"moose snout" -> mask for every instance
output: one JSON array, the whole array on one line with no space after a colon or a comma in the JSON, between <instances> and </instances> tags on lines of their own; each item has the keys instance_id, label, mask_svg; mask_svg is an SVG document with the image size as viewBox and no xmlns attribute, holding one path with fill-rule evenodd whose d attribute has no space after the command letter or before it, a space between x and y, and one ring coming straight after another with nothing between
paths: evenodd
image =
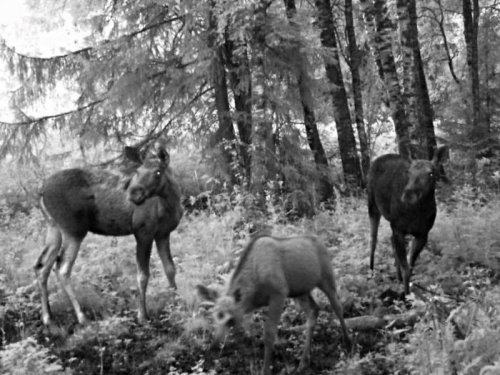
<instances>
[{"instance_id":1,"label":"moose snout","mask_svg":"<svg viewBox=\"0 0 500 375\"><path fill-rule=\"evenodd\" d=\"M129 200L138 205L142 204L146 198L146 191L143 187L139 186L134 186L129 188L128 195Z\"/></svg>"},{"instance_id":2,"label":"moose snout","mask_svg":"<svg viewBox=\"0 0 500 375\"><path fill-rule=\"evenodd\" d=\"M214 338L214 343L217 344L223 342L229 328L224 325L219 325L215 327Z\"/></svg>"},{"instance_id":3,"label":"moose snout","mask_svg":"<svg viewBox=\"0 0 500 375\"><path fill-rule=\"evenodd\" d=\"M406 204L408 205L412 205L417 203L419 199L419 195L417 191L412 189L405 189L401 197L401 201Z\"/></svg>"}]
</instances>

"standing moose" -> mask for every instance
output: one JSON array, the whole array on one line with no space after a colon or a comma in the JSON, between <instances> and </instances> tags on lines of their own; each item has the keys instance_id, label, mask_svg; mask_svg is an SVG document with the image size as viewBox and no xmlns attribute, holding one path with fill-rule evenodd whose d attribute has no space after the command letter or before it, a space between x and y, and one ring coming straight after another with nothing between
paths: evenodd
<instances>
[{"instance_id":1,"label":"standing moose","mask_svg":"<svg viewBox=\"0 0 500 375\"><path fill-rule=\"evenodd\" d=\"M121 236L133 234L137 244L136 251L139 291L138 320L143 323L147 318L146 305L146 292L149 276L149 264L153 240L155 243L171 288L176 288L175 279L175 269L170 250L170 234L177 226L183 214L180 198L180 187L174 179L169 164L169 156L163 144L158 143L156 147L156 156L143 159L137 149L126 146L124 152L127 159L134 163L134 173L123 183L120 176L109 171L84 168L67 169L55 173L46 180L41 193L41 206L48 223L48 228L44 248L34 267L41 293L42 320L45 325L52 325L47 286L49 274L55 262L55 272L61 286L71 301L79 323L84 324L86 319L70 282L71 271L82 242L88 232L104 235Z\"/></svg>"},{"instance_id":2,"label":"standing moose","mask_svg":"<svg viewBox=\"0 0 500 375\"><path fill-rule=\"evenodd\" d=\"M434 223L436 215L435 186L441 164L447 152L447 147L443 146L435 150L433 160L408 160L397 154L389 154L381 156L372 163L368 176L368 206L371 228L371 243L370 266L372 272L374 267L374 255L376 247L378 230L381 214L390 222L392 232L392 243L396 264L398 279L403 281L405 294L409 294L409 280L416 261L428 238L428 234ZM411 247L410 262L408 266L405 238L409 233L414 236Z\"/></svg>"}]
</instances>

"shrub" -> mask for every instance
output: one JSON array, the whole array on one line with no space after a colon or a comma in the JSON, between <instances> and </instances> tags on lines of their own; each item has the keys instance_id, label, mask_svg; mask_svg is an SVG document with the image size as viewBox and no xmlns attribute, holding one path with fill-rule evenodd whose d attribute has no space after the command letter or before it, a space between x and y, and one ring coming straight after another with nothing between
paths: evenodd
<instances>
[{"instance_id":1,"label":"shrub","mask_svg":"<svg viewBox=\"0 0 500 375\"><path fill-rule=\"evenodd\" d=\"M39 345L33 337L27 337L26 339L7 345L0 353L0 368L4 374L18 375L33 374L55 374L68 375L72 373L69 369L64 369L57 357L49 353L49 350L43 346Z\"/></svg>"}]
</instances>

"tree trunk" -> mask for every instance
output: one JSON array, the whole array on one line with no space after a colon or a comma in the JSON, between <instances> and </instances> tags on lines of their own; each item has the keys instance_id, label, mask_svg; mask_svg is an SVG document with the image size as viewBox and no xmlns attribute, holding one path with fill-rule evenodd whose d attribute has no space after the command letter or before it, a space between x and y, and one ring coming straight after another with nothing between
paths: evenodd
<instances>
[{"instance_id":1,"label":"tree trunk","mask_svg":"<svg viewBox=\"0 0 500 375\"><path fill-rule=\"evenodd\" d=\"M476 141L480 140L486 135L482 128L480 116L480 103L479 82L478 59L478 33L479 9L478 0L470 0L463 0L464 33L467 50L467 63L469 72L471 88L472 114L472 121L471 138Z\"/></svg>"},{"instance_id":2,"label":"tree trunk","mask_svg":"<svg viewBox=\"0 0 500 375\"><path fill-rule=\"evenodd\" d=\"M212 10L215 5L213 2L211 4L212 8L209 15L209 33L208 42L209 46L213 51L214 55L211 62L211 72L212 84L215 94L215 104L218 118L219 126L212 141L213 146L219 148L220 152L224 159L225 164L223 169L230 178L230 182L234 184L237 181L233 172L232 167L234 160L234 152L235 134L230 112L227 83L226 78L226 72L223 63L223 47L216 44L216 34L217 27L216 22L216 18Z\"/></svg>"},{"instance_id":3,"label":"tree trunk","mask_svg":"<svg viewBox=\"0 0 500 375\"><path fill-rule=\"evenodd\" d=\"M332 52L332 58L325 58L325 66L327 77L332 86L331 93L333 102L334 114L338 136L339 148L343 169L345 179L348 184L353 184L357 186L362 186L362 176L351 119L346 93L341 70L333 17L330 0L315 0L317 11L317 15L318 25L321 31L320 37L323 46Z\"/></svg>"},{"instance_id":4,"label":"tree trunk","mask_svg":"<svg viewBox=\"0 0 500 375\"><path fill-rule=\"evenodd\" d=\"M409 129L409 134L412 144L419 144L421 140L420 128L417 126L418 122L417 107L417 92L416 94L413 72L412 37L410 28L409 15L407 7L407 0L396 0L399 29L400 49L400 57L401 61L400 66L402 66L402 72L399 76L401 84L401 92L404 106L407 116L408 121L411 126Z\"/></svg>"},{"instance_id":5,"label":"tree trunk","mask_svg":"<svg viewBox=\"0 0 500 375\"><path fill-rule=\"evenodd\" d=\"M298 50L294 62L299 90L304 116L304 123L308 142L314 158L319 177L319 197L322 202L332 198L334 193L332 184L329 177L328 169L329 169L327 157L320 138L314 112L313 97L310 86L310 78L307 71L307 58ZM284 0L286 8L286 13L292 27L298 29L299 27L293 19L296 13L295 0Z\"/></svg>"},{"instance_id":6,"label":"tree trunk","mask_svg":"<svg viewBox=\"0 0 500 375\"><path fill-rule=\"evenodd\" d=\"M405 44L410 50L412 59L411 60L412 64L410 69L412 77L412 88L414 100L408 103L414 107L412 112L416 115L416 125L415 138L424 148L427 158L432 158L437 144L436 141L433 120L433 111L430 99L424 71L422 58L421 58L417 20L416 0L398 0L398 4L407 21L406 33L404 34Z\"/></svg>"},{"instance_id":7,"label":"tree trunk","mask_svg":"<svg viewBox=\"0 0 500 375\"><path fill-rule=\"evenodd\" d=\"M252 137L252 89L250 65L245 41L236 41L242 44L235 49L235 42L230 39L228 34L225 38L226 58L226 66L228 67L230 80L230 86L233 93L235 106L235 118L237 126L239 138L239 144L240 164L243 171L246 182L250 182L251 166L251 158L250 149Z\"/></svg>"},{"instance_id":8,"label":"tree trunk","mask_svg":"<svg viewBox=\"0 0 500 375\"><path fill-rule=\"evenodd\" d=\"M361 153L361 163L363 175L363 181L365 184L370 162L370 151L364 121L364 116L362 92L362 84L359 71L361 62L361 54L357 45L354 25L352 4L352 0L345 0L346 31L348 44L349 58L349 62L352 78L352 85L354 101L354 110L359 142Z\"/></svg>"},{"instance_id":9,"label":"tree trunk","mask_svg":"<svg viewBox=\"0 0 500 375\"><path fill-rule=\"evenodd\" d=\"M254 212L248 214L253 220L259 223L266 212L266 184L270 180L269 165L272 161L271 142L272 144L272 112L268 102L267 91L268 93L267 85L265 61L265 49L264 45L265 37L265 32L264 27L267 15L266 14L267 5L265 1L261 1L259 8L255 11L255 20L256 38L261 47L255 50L255 86L256 100L255 113L252 134L251 178L250 185L255 200L252 209Z\"/></svg>"},{"instance_id":10,"label":"tree trunk","mask_svg":"<svg viewBox=\"0 0 500 375\"><path fill-rule=\"evenodd\" d=\"M409 135L410 124L408 120L402 97L402 93L396 69L396 66L392 49L392 40L391 33L393 28L393 24L389 17L385 0L375 0L373 6L367 4L367 0L359 0L363 7L365 18L368 23L372 22L374 15L375 21L375 36L373 42L376 53L380 59L383 79L389 96L390 108L395 127L399 152L403 157L409 157L409 149L408 145L410 140Z\"/></svg>"}]
</instances>

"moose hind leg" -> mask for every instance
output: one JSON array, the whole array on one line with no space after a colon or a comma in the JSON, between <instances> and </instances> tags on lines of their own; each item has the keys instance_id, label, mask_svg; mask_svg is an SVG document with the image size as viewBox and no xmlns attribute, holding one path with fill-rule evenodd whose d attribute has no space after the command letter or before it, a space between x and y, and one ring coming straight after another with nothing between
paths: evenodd
<instances>
[{"instance_id":1,"label":"moose hind leg","mask_svg":"<svg viewBox=\"0 0 500 375\"><path fill-rule=\"evenodd\" d=\"M377 244L378 231L381 215L378 209L370 207L369 209L370 225L370 268L373 273L374 267L374 256Z\"/></svg>"},{"instance_id":2,"label":"moose hind leg","mask_svg":"<svg viewBox=\"0 0 500 375\"><path fill-rule=\"evenodd\" d=\"M48 284L48 279L52 268L57 258L61 246L62 238L60 230L54 226L48 226L44 248L34 267L38 285L41 293L41 297L42 321L44 325L49 326L51 325L52 316L49 303Z\"/></svg>"},{"instance_id":3,"label":"moose hind leg","mask_svg":"<svg viewBox=\"0 0 500 375\"><path fill-rule=\"evenodd\" d=\"M343 309L338 296L334 279L330 276L329 280L325 280L320 287L320 288L326 295L340 323L342 332L347 350L350 352L352 345L347 329L345 321L343 315Z\"/></svg>"},{"instance_id":4,"label":"moose hind leg","mask_svg":"<svg viewBox=\"0 0 500 375\"><path fill-rule=\"evenodd\" d=\"M56 265L56 274L60 284L70 300L77 317L78 322L82 325L86 323L86 319L71 283L71 272L79 250L83 238L79 238L65 233L63 235L63 250L57 260Z\"/></svg>"},{"instance_id":5,"label":"moose hind leg","mask_svg":"<svg viewBox=\"0 0 500 375\"><path fill-rule=\"evenodd\" d=\"M272 360L273 348L274 343L277 332L277 328L284 305L286 295L282 294L274 294L270 299L268 316L264 326L264 342L265 350L263 368L263 374L271 374L271 364Z\"/></svg>"},{"instance_id":6,"label":"moose hind leg","mask_svg":"<svg viewBox=\"0 0 500 375\"><path fill-rule=\"evenodd\" d=\"M317 305L312 297L310 293L302 297L296 299L301 306L301 307L307 315L307 321L305 342L302 356L297 371L299 373L303 372L307 368L309 367L310 361L310 352L313 329L315 325L317 318L319 309Z\"/></svg>"},{"instance_id":7,"label":"moose hind leg","mask_svg":"<svg viewBox=\"0 0 500 375\"><path fill-rule=\"evenodd\" d=\"M166 275L169 282L170 287L174 289L178 289L177 288L175 280L175 276L176 272L174 263L171 255L170 246L170 234L165 237L160 237L155 240L158 252L160 258Z\"/></svg>"},{"instance_id":8,"label":"moose hind leg","mask_svg":"<svg viewBox=\"0 0 500 375\"><path fill-rule=\"evenodd\" d=\"M149 279L150 275L150 259L152 247L152 239L141 239L137 238L136 260L137 262L137 278L139 289L138 319L139 323L144 323L147 321L148 317L146 306L146 292Z\"/></svg>"}]
</instances>

